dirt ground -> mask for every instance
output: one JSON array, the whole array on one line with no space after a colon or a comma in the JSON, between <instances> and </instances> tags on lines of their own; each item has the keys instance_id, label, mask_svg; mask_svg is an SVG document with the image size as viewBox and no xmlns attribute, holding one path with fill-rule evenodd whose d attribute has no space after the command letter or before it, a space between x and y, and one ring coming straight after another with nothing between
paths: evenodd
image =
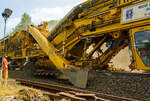
<instances>
[{"instance_id":1,"label":"dirt ground","mask_svg":"<svg viewBox=\"0 0 150 101\"><path fill-rule=\"evenodd\" d=\"M15 79L13 79L9 78L8 81L8 86L6 87L5 88L2 84L0 87L0 101L72 101L69 98L65 97L59 98L55 98L51 96L49 96L49 92L43 91L44 90L35 89L30 87L24 86L18 84ZM51 92L50 94L52 94Z\"/></svg>"},{"instance_id":2,"label":"dirt ground","mask_svg":"<svg viewBox=\"0 0 150 101\"><path fill-rule=\"evenodd\" d=\"M2 85L0 85L0 101L50 101L49 97L43 95L44 92L42 91L27 87L16 84L18 83L14 80L16 79L8 79L8 83L7 87L5 87Z\"/></svg>"},{"instance_id":3,"label":"dirt ground","mask_svg":"<svg viewBox=\"0 0 150 101\"><path fill-rule=\"evenodd\" d=\"M16 84L15 80L13 79L9 79L8 81L8 85L9 86L5 87L2 85L0 85L0 96L6 96L13 95L17 95L17 93L20 89L24 88Z\"/></svg>"}]
</instances>

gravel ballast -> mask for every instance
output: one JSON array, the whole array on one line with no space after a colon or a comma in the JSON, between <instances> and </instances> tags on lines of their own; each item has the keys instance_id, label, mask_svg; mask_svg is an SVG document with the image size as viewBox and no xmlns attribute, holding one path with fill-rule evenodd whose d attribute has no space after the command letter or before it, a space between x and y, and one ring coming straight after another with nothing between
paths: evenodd
<instances>
[{"instance_id":1,"label":"gravel ballast","mask_svg":"<svg viewBox=\"0 0 150 101\"><path fill-rule=\"evenodd\" d=\"M130 98L142 101L150 101L150 74L144 74L140 75L136 74L130 74L114 73L106 72L108 73L102 72L91 71L89 74L89 78L87 86L87 88L85 89L101 93L108 94L112 95L117 96L123 97ZM65 86L65 85L68 86L72 87L72 85L71 84L66 82L66 80L64 84L63 82L59 80L55 80L54 78L50 79L49 77L37 77L39 78L29 75L29 73L22 71L9 71L9 77L14 78L20 78L33 80L35 81L48 83L59 84ZM58 81L60 82L57 82Z\"/></svg>"}]
</instances>

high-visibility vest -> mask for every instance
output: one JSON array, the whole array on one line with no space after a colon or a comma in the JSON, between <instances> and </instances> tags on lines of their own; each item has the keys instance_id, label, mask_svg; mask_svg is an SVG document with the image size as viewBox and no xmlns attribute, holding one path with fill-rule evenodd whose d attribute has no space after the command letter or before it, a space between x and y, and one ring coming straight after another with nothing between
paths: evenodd
<instances>
[{"instance_id":1,"label":"high-visibility vest","mask_svg":"<svg viewBox=\"0 0 150 101\"><path fill-rule=\"evenodd\" d=\"M3 73L3 78L6 78L4 79L8 78L8 62L6 58L4 56L3 61L3 71L4 75Z\"/></svg>"},{"instance_id":2,"label":"high-visibility vest","mask_svg":"<svg viewBox=\"0 0 150 101\"><path fill-rule=\"evenodd\" d=\"M8 62L6 58L4 56L3 61L4 69L8 69Z\"/></svg>"}]
</instances>

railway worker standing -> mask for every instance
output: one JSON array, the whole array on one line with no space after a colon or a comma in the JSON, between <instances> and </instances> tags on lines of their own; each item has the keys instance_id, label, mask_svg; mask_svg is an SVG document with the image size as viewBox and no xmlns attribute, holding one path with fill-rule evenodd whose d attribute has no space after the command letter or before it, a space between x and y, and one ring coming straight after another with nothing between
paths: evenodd
<instances>
[{"instance_id":1,"label":"railway worker standing","mask_svg":"<svg viewBox=\"0 0 150 101\"><path fill-rule=\"evenodd\" d=\"M3 61L3 73L4 83L4 87L8 86L7 85L8 73L8 62L6 58L6 56L4 56Z\"/></svg>"}]
</instances>

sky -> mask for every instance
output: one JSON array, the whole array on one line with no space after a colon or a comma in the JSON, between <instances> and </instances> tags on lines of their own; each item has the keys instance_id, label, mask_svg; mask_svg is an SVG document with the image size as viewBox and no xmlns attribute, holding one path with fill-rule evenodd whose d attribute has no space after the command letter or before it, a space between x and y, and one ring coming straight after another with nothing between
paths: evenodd
<instances>
[{"instance_id":1,"label":"sky","mask_svg":"<svg viewBox=\"0 0 150 101\"><path fill-rule=\"evenodd\" d=\"M22 14L25 12L29 14L31 17L33 25L34 24L39 24L44 21L57 20L59 20L64 17L67 13L68 12L75 6L87 0L2 0L0 4L0 13L2 13L6 7L10 9L14 11L13 12L9 19L8 18L7 25L7 29L6 33L8 33L9 34L16 25L20 22ZM4 20L0 14L0 40L3 36L4 30Z\"/></svg>"}]
</instances>

